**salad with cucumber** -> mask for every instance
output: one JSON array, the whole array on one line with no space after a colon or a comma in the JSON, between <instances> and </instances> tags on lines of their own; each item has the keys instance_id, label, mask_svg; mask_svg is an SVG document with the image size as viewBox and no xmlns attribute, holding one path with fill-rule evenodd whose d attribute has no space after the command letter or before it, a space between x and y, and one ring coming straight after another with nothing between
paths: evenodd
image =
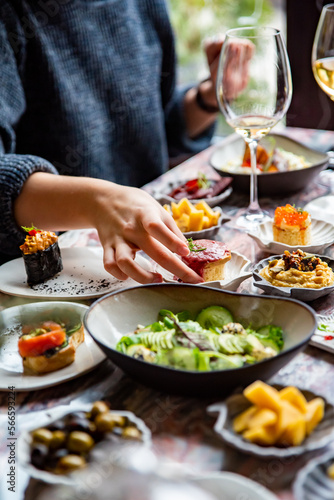
<instances>
[{"instance_id":1,"label":"salad with cucumber","mask_svg":"<svg viewBox=\"0 0 334 500\"><path fill-rule=\"evenodd\" d=\"M235 321L230 311L222 306L213 305L202 309L194 318L187 310L175 314L171 311L163 309L159 311L158 321L146 326L139 325L135 332L121 338L116 347L118 351L144 361L177 369L193 371L211 371L238 368L248 364L252 364L277 355L284 347L283 333L280 327L273 325L267 325L255 330L250 325L245 326Z\"/></svg>"}]
</instances>

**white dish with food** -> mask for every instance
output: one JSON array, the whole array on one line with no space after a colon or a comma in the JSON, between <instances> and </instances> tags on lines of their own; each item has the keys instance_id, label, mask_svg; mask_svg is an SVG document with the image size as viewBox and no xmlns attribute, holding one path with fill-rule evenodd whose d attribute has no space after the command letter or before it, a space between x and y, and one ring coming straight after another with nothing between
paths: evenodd
<instances>
[{"instance_id":1,"label":"white dish with food","mask_svg":"<svg viewBox=\"0 0 334 500\"><path fill-rule=\"evenodd\" d=\"M134 281L130 279L123 281L118 280L111 275L104 269L103 262L103 252L102 248L87 247L75 247L71 248L62 248L61 253L63 264L63 270L55 276L42 283L30 286L27 283L26 271L24 266L23 257L7 262L0 267L0 291L7 294L22 297L46 299L87 299L99 297L107 293L120 289L135 285ZM139 264L146 264L139 254L135 257Z\"/></svg>"},{"instance_id":2,"label":"white dish with food","mask_svg":"<svg viewBox=\"0 0 334 500\"><path fill-rule=\"evenodd\" d=\"M77 377L91 370L103 361L106 357L85 329L85 341L77 347L74 362L60 369L48 373L34 374L30 371L24 370L22 358L18 350L18 341L22 331L22 325L26 323L28 317L38 319L41 314L44 318L47 314L60 316L68 313L75 314L82 319L88 307L82 304L67 302L38 302L7 308L0 312L0 340L1 344L0 357L0 390L30 391L42 389L62 383Z\"/></svg>"},{"instance_id":3,"label":"white dish with food","mask_svg":"<svg viewBox=\"0 0 334 500\"><path fill-rule=\"evenodd\" d=\"M279 165L279 171L270 172L270 171L259 173L258 178L258 188L260 196L280 195L298 191L305 188L320 171L325 168L329 161L329 157L327 153L323 153L310 148L301 143L283 135L272 133L261 140L260 143L266 150L270 152L273 144L277 148L283 151L283 155L287 156L290 170L286 170L284 166ZM231 176L233 179L233 190L245 192L249 195L250 177L250 168L244 169L240 172L236 171L241 164L245 149L245 143L242 137L236 134L232 134L222 141L222 142L213 153L210 159L210 163L217 173L223 176ZM298 163L300 168L296 168L296 162Z\"/></svg>"},{"instance_id":4,"label":"white dish with food","mask_svg":"<svg viewBox=\"0 0 334 500\"><path fill-rule=\"evenodd\" d=\"M331 246L334 242L334 226L332 223L312 218L311 233L311 241L309 245L295 245L293 246L278 242L273 240L273 220L259 224L256 230L250 231L248 233L257 243L262 250L275 254L283 253L286 250L293 251L299 249L309 253L313 253L322 254L327 247Z\"/></svg>"},{"instance_id":5,"label":"white dish with food","mask_svg":"<svg viewBox=\"0 0 334 500\"><path fill-rule=\"evenodd\" d=\"M310 345L314 346L334 354L334 314L328 315L319 315L318 313L317 318L318 326L315 332L310 341Z\"/></svg>"},{"instance_id":6,"label":"white dish with food","mask_svg":"<svg viewBox=\"0 0 334 500\"><path fill-rule=\"evenodd\" d=\"M249 270L251 263L245 256L237 252L231 251L231 259L226 263L224 268L225 276L224 280L206 281L208 282L201 283L201 285L232 291L236 291L239 286L245 279L249 278L253 275ZM161 273L163 280L167 283L177 283L178 281L174 275L156 264L156 272Z\"/></svg>"}]
</instances>

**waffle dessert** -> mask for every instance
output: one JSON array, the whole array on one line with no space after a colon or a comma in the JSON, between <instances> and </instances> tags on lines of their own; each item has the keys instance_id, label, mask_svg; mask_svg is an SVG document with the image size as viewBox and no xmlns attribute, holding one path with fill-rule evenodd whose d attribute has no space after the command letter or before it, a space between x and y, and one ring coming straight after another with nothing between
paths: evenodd
<instances>
[{"instance_id":1,"label":"waffle dessert","mask_svg":"<svg viewBox=\"0 0 334 500\"><path fill-rule=\"evenodd\" d=\"M304 211L289 204L285 206L276 208L273 224L273 237L274 241L286 244L292 246L303 246L311 244L311 218L308 212Z\"/></svg>"}]
</instances>

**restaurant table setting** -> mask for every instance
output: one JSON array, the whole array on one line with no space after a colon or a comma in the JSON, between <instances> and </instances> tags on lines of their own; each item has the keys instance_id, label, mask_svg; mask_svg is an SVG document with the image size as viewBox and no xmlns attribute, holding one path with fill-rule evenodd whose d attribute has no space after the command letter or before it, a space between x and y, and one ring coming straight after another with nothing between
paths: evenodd
<instances>
[{"instance_id":1,"label":"restaurant table setting","mask_svg":"<svg viewBox=\"0 0 334 500\"><path fill-rule=\"evenodd\" d=\"M202 237L225 243L232 255L224 279L193 285L179 283L176 277L161 268L142 252L137 252L136 261L147 269L162 273L164 284L140 285L131 279L120 281L104 271L101 246L95 229L69 231L58 236L63 262L63 272L39 285L27 286L23 258L16 259L0 266L0 314L1 348L0 352L1 440L0 464L3 472L0 487L0 499L31 500L83 498L101 500L105 498L161 500L173 495L181 500L246 499L253 500L290 500L329 499L334 489L334 481L326 477L326 470L334 461L333 392L334 366L334 285L317 289L272 286L258 274L259 269L288 249L291 253L298 248L273 241L271 219L244 230L236 222L248 203L246 174L232 174L232 182L226 182L222 193L207 201L211 210L219 209L219 225ZM196 312L213 304L224 307L250 326L279 323L286 335L284 350L271 359L225 371L197 372L177 369L145 362L143 355L131 357L118 349L119 344L136 326L152 323L159 310ZM321 256L334 270L334 193L329 185L320 182L319 172L327 167L329 157L326 152L334 146L334 133L310 129L284 128L272 136L280 146L311 161L310 167L292 172L258 174L261 207L273 218L276 207L288 204L308 211L312 218L312 242L298 249ZM233 431L233 417L246 407L242 389L256 380L262 380L279 389L292 385L299 389L307 401L321 397L325 405L324 418L312 434L297 447L261 446L246 441ZM92 451L93 459L87 468L68 476L38 470L30 462L30 432L37 428L51 426L71 413L87 420L92 429L94 401L107 401L111 411L125 419L109 443L92 433L99 444ZM56 307L77 313L85 328L85 341L79 348L73 363L57 371L37 375L25 374L17 348L20 327L30 313L46 313ZM240 140L233 134L142 187L163 205L176 206L171 193L179 186L200 177L217 183L228 174L223 167L233 154L240 155ZM140 433L139 444L126 439L125 422ZM178 329L181 320L166 316ZM316 482L322 485L314 497L313 489ZM14 469L9 461L13 449ZM192 232L193 245L199 241ZM108 444L115 450L109 453ZM15 491L10 490L12 479Z\"/></svg>"}]
</instances>

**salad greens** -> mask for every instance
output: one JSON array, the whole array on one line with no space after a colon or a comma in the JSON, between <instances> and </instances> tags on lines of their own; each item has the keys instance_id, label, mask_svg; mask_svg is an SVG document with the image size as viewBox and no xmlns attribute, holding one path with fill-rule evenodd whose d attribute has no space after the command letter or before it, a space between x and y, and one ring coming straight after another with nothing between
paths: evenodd
<instances>
[{"instance_id":1,"label":"salad greens","mask_svg":"<svg viewBox=\"0 0 334 500\"><path fill-rule=\"evenodd\" d=\"M122 337L116 346L117 350L132 357L152 363L178 369L196 371L208 371L238 368L247 364L252 364L277 355L284 347L283 333L280 327L273 325L266 325L255 331L250 325L245 328L242 324L235 322L231 313L228 309L220 306L211 306L203 309L194 317L187 311L182 311L176 314L171 311L163 309L159 312L158 321L146 326L138 326L134 333Z\"/></svg>"}]
</instances>

